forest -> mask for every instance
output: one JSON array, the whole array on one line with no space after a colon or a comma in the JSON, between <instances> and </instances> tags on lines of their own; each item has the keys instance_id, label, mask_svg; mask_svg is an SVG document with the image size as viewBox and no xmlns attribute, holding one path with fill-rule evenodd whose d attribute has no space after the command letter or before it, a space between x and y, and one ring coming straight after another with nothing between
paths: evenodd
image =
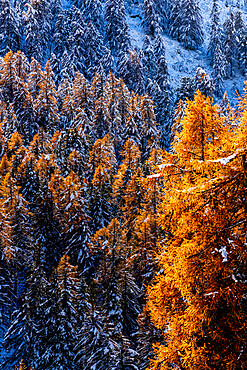
<instances>
[{"instance_id":1,"label":"forest","mask_svg":"<svg viewBox=\"0 0 247 370\"><path fill-rule=\"evenodd\" d=\"M247 64L247 33L241 10L231 13L221 26L220 1L212 0L210 35L207 50L207 60L212 69L212 79L201 67L197 68L195 75L183 77L176 89L172 86L163 34L175 40L186 50L199 50L206 40L199 3L194 0L159 1L79 0L63 3L58 0L32 0L13 4L6 0L0 0L0 365L3 370L244 370L247 366L247 202L247 83L233 106L224 89L224 83L235 75L245 75ZM127 17L141 17L141 26L145 35L143 49L132 48Z\"/></svg>"}]
</instances>

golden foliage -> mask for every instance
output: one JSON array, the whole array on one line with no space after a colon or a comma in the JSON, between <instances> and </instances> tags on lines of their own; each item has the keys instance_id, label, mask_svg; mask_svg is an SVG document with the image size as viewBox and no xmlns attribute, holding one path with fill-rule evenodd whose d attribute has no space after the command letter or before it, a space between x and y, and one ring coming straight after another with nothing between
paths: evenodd
<instances>
[{"instance_id":1,"label":"golden foliage","mask_svg":"<svg viewBox=\"0 0 247 370\"><path fill-rule=\"evenodd\" d=\"M156 358L151 361L150 369L164 370L173 368L182 369L245 369L247 364L246 351L246 289L245 278L247 269L246 256L247 217L246 197L247 193L246 132L246 111L241 114L239 127L234 129L232 125L221 117L217 106L212 106L212 101L198 92L193 102L188 102L182 122L182 132L176 133L173 148L173 154L168 154L160 167L163 179L163 197L158 221L167 236L165 246L160 247L159 262L160 268L163 272L158 275L154 285L149 288L149 296L148 307L155 325L164 332L164 343L155 345Z\"/></svg>"}]
</instances>

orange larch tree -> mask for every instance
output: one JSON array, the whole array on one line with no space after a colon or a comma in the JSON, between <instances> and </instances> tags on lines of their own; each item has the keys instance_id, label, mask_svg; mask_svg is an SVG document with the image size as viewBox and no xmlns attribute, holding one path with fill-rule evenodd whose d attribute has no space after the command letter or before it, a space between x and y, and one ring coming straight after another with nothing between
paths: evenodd
<instances>
[{"instance_id":1,"label":"orange larch tree","mask_svg":"<svg viewBox=\"0 0 247 370\"><path fill-rule=\"evenodd\" d=\"M247 270L246 255L247 220L246 195L247 190L246 173L247 169L246 154L246 110L240 114L240 124L238 130L221 116L218 106L198 92L193 102L188 102L182 122L182 131L175 136L172 148L173 152L167 155L160 168L163 179L163 197L159 212L159 222L166 236L165 241L160 247L159 260L159 272L153 285L149 289L148 306L153 321L157 327L163 331L163 342L155 346L155 358L151 361L149 369L155 370L178 369L222 370L245 369L247 364L246 349L246 274Z\"/></svg>"}]
</instances>

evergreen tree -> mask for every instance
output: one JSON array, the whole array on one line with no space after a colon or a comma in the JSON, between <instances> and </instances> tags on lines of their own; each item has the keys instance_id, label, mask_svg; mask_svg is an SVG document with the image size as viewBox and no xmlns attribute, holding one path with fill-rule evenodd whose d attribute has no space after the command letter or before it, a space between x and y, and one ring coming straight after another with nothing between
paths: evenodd
<instances>
[{"instance_id":1,"label":"evergreen tree","mask_svg":"<svg viewBox=\"0 0 247 370\"><path fill-rule=\"evenodd\" d=\"M194 95L195 89L195 87L193 81L190 77L182 77L180 81L180 85L177 91L177 97L176 101L178 102L181 100L185 101L187 97L190 100L192 100Z\"/></svg>"},{"instance_id":2,"label":"evergreen tree","mask_svg":"<svg viewBox=\"0 0 247 370\"><path fill-rule=\"evenodd\" d=\"M203 41L203 33L201 23L202 23L202 19L200 7L198 5L197 0L182 0L181 5L181 11L183 15L181 19L180 30L180 35L179 40L185 48L192 49L190 50L195 50L202 45Z\"/></svg>"},{"instance_id":3,"label":"evergreen tree","mask_svg":"<svg viewBox=\"0 0 247 370\"><path fill-rule=\"evenodd\" d=\"M41 355L37 361L38 368L50 370L65 370L69 368L74 369L74 344L77 337L76 329L77 325L77 314L76 310L78 303L78 298L79 280L77 271L77 267L72 266L69 261L69 257L65 254L61 259L53 275L48 291L49 296L47 304L47 309L45 313L46 321L46 330L44 335L46 335L46 342L42 350Z\"/></svg>"},{"instance_id":4,"label":"evergreen tree","mask_svg":"<svg viewBox=\"0 0 247 370\"><path fill-rule=\"evenodd\" d=\"M5 54L11 50L15 52L20 48L20 41L21 36L20 31L20 20L16 13L14 8L13 8L8 0L1 0L0 5L0 32L1 36L0 41L0 55L5 57Z\"/></svg>"},{"instance_id":5,"label":"evergreen tree","mask_svg":"<svg viewBox=\"0 0 247 370\"><path fill-rule=\"evenodd\" d=\"M164 41L160 33L161 32L159 32L156 37L154 41L154 54L157 62L158 59L162 56L166 57L165 56L166 49Z\"/></svg>"},{"instance_id":6,"label":"evergreen tree","mask_svg":"<svg viewBox=\"0 0 247 370\"><path fill-rule=\"evenodd\" d=\"M221 41L221 37L220 20L219 7L218 0L213 0L213 4L210 16L211 20L210 39L209 44L207 49L207 53L210 58L212 64L213 62L215 50L217 46Z\"/></svg>"},{"instance_id":7,"label":"evergreen tree","mask_svg":"<svg viewBox=\"0 0 247 370\"><path fill-rule=\"evenodd\" d=\"M223 80L226 75L226 69L227 65L224 53L222 52L220 44L218 44L215 50L214 56L213 71L213 77L215 88L215 92L217 96L220 96L223 92Z\"/></svg>"},{"instance_id":8,"label":"evergreen tree","mask_svg":"<svg viewBox=\"0 0 247 370\"><path fill-rule=\"evenodd\" d=\"M94 280L86 288L85 300L86 302L83 312L83 320L79 329L78 336L78 341L75 347L75 360L76 364L86 369L94 368L100 370L111 368L115 368L115 355L118 350L117 344L111 337L111 330L104 325L104 320L102 312L97 304L97 298L96 294L99 292Z\"/></svg>"},{"instance_id":9,"label":"evergreen tree","mask_svg":"<svg viewBox=\"0 0 247 370\"><path fill-rule=\"evenodd\" d=\"M85 3L83 10L83 16L85 20L86 23L87 21L87 24L90 20L94 26L98 31L102 36L103 34L104 28L104 24L103 9L102 4L100 0L93 0L95 1L90 0L86 0Z\"/></svg>"},{"instance_id":10,"label":"evergreen tree","mask_svg":"<svg viewBox=\"0 0 247 370\"><path fill-rule=\"evenodd\" d=\"M231 13L229 17L226 20L223 26L224 30L224 42L223 44L226 58L228 66L227 67L227 75L228 77L233 75L233 71L235 59L236 41L235 19L235 18L233 13Z\"/></svg>"},{"instance_id":11,"label":"evergreen tree","mask_svg":"<svg viewBox=\"0 0 247 370\"><path fill-rule=\"evenodd\" d=\"M160 27L159 26L159 19L156 13L154 5L153 0L144 0L144 12L142 21L142 25L144 29L146 34L152 36L150 37L155 37L159 31Z\"/></svg>"},{"instance_id":12,"label":"evergreen tree","mask_svg":"<svg viewBox=\"0 0 247 370\"><path fill-rule=\"evenodd\" d=\"M246 73L247 63L247 40L246 27L242 18L242 14L240 11L236 13L235 18L236 39L237 43L236 50L236 57L238 61L238 64L243 75Z\"/></svg>"},{"instance_id":13,"label":"evergreen tree","mask_svg":"<svg viewBox=\"0 0 247 370\"><path fill-rule=\"evenodd\" d=\"M130 90L133 90L135 93L142 94L144 93L144 70L142 61L140 57L137 52L134 50L132 51L128 51L130 52L124 54L120 62L118 71L120 76L124 81Z\"/></svg>"},{"instance_id":14,"label":"evergreen tree","mask_svg":"<svg viewBox=\"0 0 247 370\"><path fill-rule=\"evenodd\" d=\"M195 86L195 90L199 90L200 92L206 96L212 96L215 89L215 87L213 81L201 67L197 68L197 69L194 82ZM223 66L223 61L222 63L222 68Z\"/></svg>"},{"instance_id":15,"label":"evergreen tree","mask_svg":"<svg viewBox=\"0 0 247 370\"><path fill-rule=\"evenodd\" d=\"M89 220L87 213L87 205L85 197L86 193L86 184L81 184L78 176L72 171L65 179L55 176L51 179L50 186L52 188L54 199L56 206L56 210L62 232L62 236L64 241L66 253L71 255L74 261L80 266L81 270L84 270L90 266L90 258L91 256L88 248L88 244L90 240L90 232L88 224Z\"/></svg>"},{"instance_id":16,"label":"evergreen tree","mask_svg":"<svg viewBox=\"0 0 247 370\"><path fill-rule=\"evenodd\" d=\"M103 56L106 51L106 49L103 45L101 37L91 21L87 24L84 35L83 40L84 44L84 48L86 52L83 58L85 60L83 60L85 71L85 75L89 78L91 78L94 74L96 72L96 68L99 64Z\"/></svg>"},{"instance_id":17,"label":"evergreen tree","mask_svg":"<svg viewBox=\"0 0 247 370\"><path fill-rule=\"evenodd\" d=\"M156 68L156 62L155 58L154 49L150 39L149 36L146 36L144 42L142 50L143 52L144 57L143 59L143 63L145 71L145 76L149 76L147 77L152 78L155 76Z\"/></svg>"},{"instance_id":18,"label":"evergreen tree","mask_svg":"<svg viewBox=\"0 0 247 370\"><path fill-rule=\"evenodd\" d=\"M154 4L157 14L159 18L159 22L161 27L162 27L163 31L167 33L168 31L168 27L170 15L171 10L173 2L170 0L154 0Z\"/></svg>"},{"instance_id":19,"label":"evergreen tree","mask_svg":"<svg viewBox=\"0 0 247 370\"><path fill-rule=\"evenodd\" d=\"M180 33L181 35L180 26L182 21L182 17L183 17L181 9L183 10L181 7L181 0L174 0L173 4L172 5L169 20L169 33L171 36L171 37L180 41Z\"/></svg>"},{"instance_id":20,"label":"evergreen tree","mask_svg":"<svg viewBox=\"0 0 247 370\"><path fill-rule=\"evenodd\" d=\"M52 16L50 6L47 0L30 0L26 5L28 10L24 13L25 25L26 51L29 58L33 57L39 61L44 61L49 55L49 48L51 28L51 20Z\"/></svg>"},{"instance_id":21,"label":"evergreen tree","mask_svg":"<svg viewBox=\"0 0 247 370\"><path fill-rule=\"evenodd\" d=\"M118 56L122 52L126 52L130 45L130 40L128 32L128 25L126 20L125 9L123 0L108 0L106 3L105 17L106 25L106 39L107 45L111 51L114 56Z\"/></svg>"},{"instance_id":22,"label":"evergreen tree","mask_svg":"<svg viewBox=\"0 0 247 370\"><path fill-rule=\"evenodd\" d=\"M13 365L23 359L28 366L36 366L38 360L39 360L43 343L43 339L41 332L45 330L46 324L44 320L44 306L46 299L46 294L48 282L45 276L44 269L44 262L42 250L38 244L32 246L30 253L30 273L28 278L26 281L27 288L22 299L21 306L14 312L12 322L5 336L4 344L6 348L11 349L10 353L7 359L5 359L4 365L9 364Z\"/></svg>"}]
</instances>

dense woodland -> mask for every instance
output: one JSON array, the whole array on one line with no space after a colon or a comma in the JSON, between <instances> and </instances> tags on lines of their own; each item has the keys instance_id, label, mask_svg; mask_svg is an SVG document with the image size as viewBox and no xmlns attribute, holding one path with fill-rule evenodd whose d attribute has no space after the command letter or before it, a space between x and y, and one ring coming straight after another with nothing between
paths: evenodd
<instances>
[{"instance_id":1,"label":"dense woodland","mask_svg":"<svg viewBox=\"0 0 247 370\"><path fill-rule=\"evenodd\" d=\"M0 170L0 339L1 365L3 369L30 370L145 370L191 369L202 370L244 370L247 366L246 320L247 232L247 85L233 110L225 93L219 105L213 103L213 94L218 100L223 94L223 80L238 71L246 72L247 42L245 26L240 12L230 14L224 25L220 25L217 0L212 3L212 24L208 54L214 73L213 80L199 67L194 78L183 78L176 91L171 90L162 31L178 40L185 48L196 49L202 45L204 38L199 7L196 1L143 1L142 26L146 33L143 50L131 49L125 10L131 14L139 2L129 1L75 1L66 7L58 1L36 0L11 4L6 0L0 0L0 10Z\"/></svg>"}]
</instances>

